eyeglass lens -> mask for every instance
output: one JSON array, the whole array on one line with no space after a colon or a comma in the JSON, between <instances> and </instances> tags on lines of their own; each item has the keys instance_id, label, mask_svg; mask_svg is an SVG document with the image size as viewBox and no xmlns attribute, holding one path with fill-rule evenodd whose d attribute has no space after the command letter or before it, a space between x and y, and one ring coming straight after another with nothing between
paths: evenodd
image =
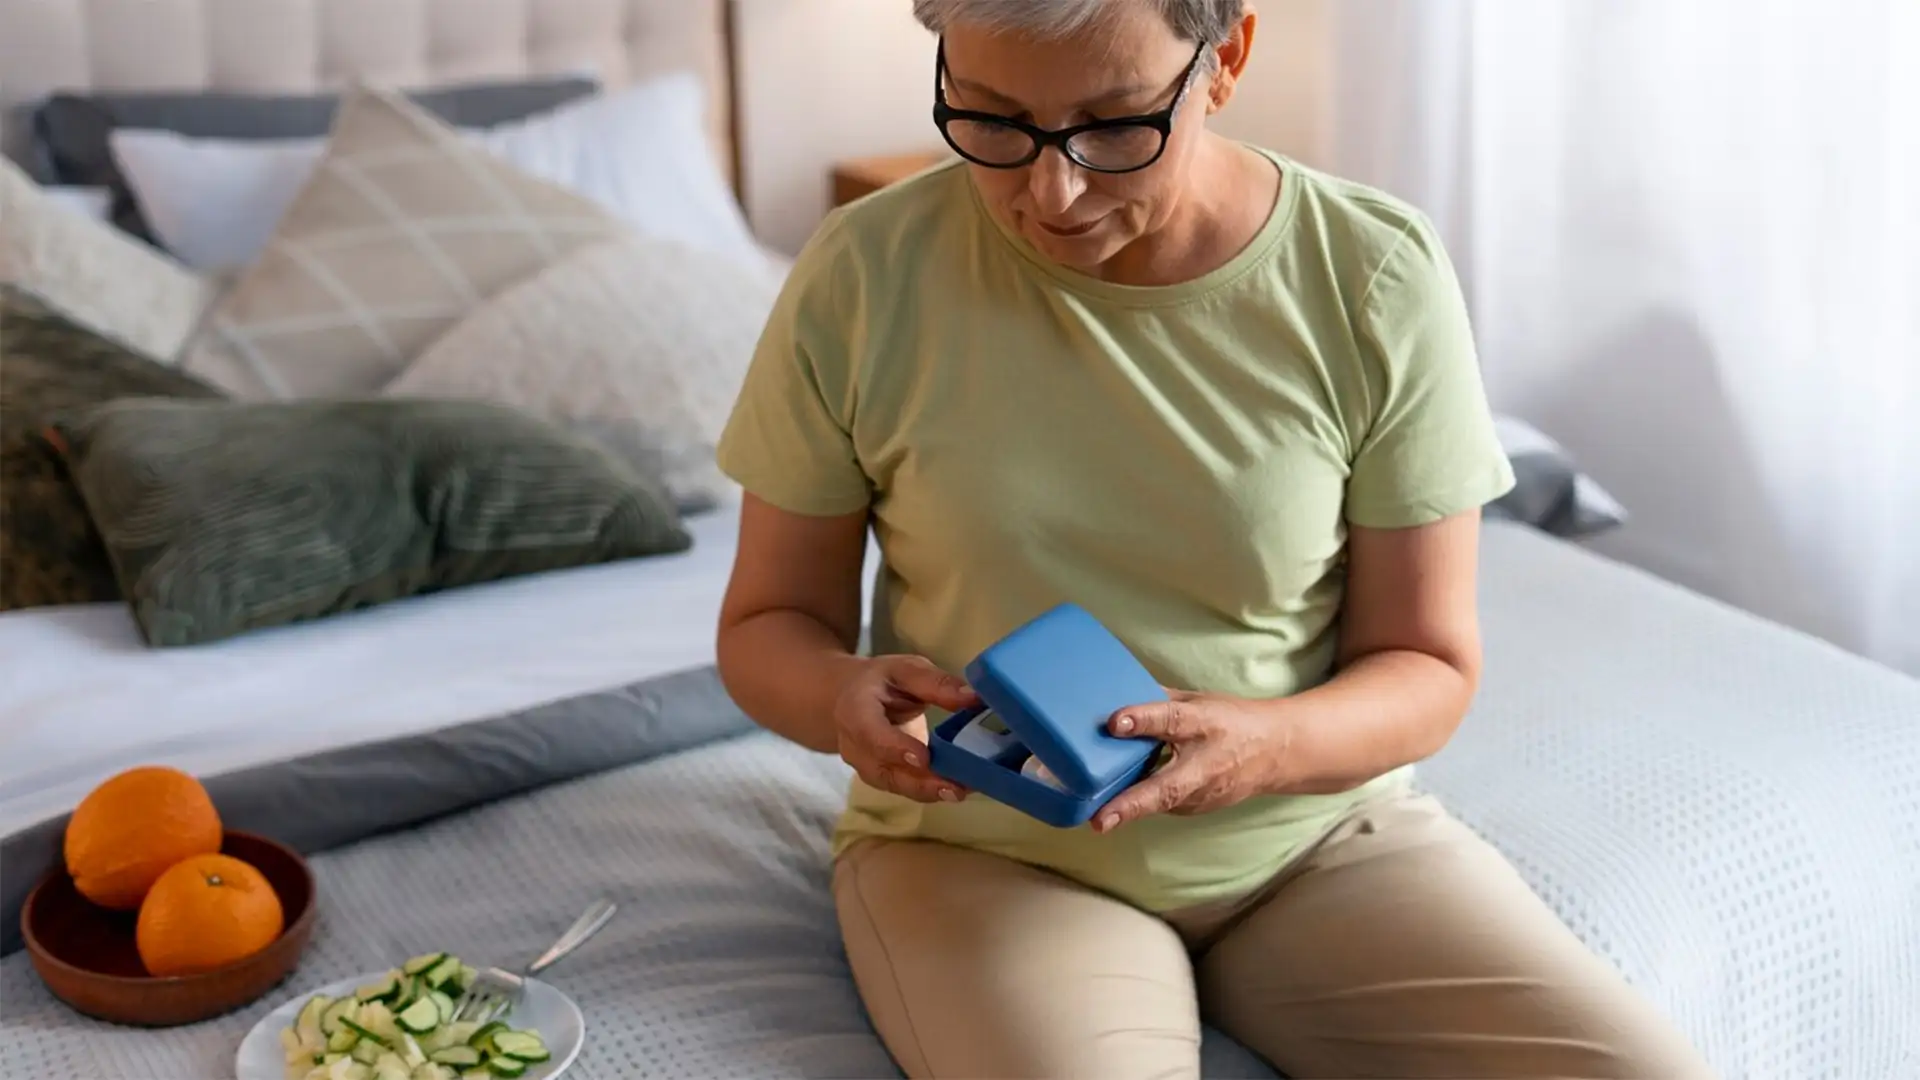
<instances>
[{"instance_id":1,"label":"eyeglass lens","mask_svg":"<svg viewBox=\"0 0 1920 1080\"><path fill-rule=\"evenodd\" d=\"M1078 132L1065 145L1069 156L1086 167L1104 170L1129 169L1149 161L1160 152L1163 136L1158 129L1145 125L1125 125ZM1031 135L1013 126L964 118L955 118L946 124L946 134L962 153L986 164L1012 165L1022 162L1034 153L1035 142Z\"/></svg>"}]
</instances>

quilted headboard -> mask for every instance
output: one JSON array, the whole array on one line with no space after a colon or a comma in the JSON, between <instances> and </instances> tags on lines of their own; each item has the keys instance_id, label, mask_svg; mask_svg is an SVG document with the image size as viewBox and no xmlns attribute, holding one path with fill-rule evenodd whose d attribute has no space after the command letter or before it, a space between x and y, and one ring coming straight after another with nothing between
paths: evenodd
<instances>
[{"instance_id":1,"label":"quilted headboard","mask_svg":"<svg viewBox=\"0 0 1920 1080\"><path fill-rule=\"evenodd\" d=\"M611 87L657 71L692 68L706 75L711 95L715 149L737 186L740 175L727 0L0 0L0 149L18 160L26 145L21 111L55 90L168 91L193 90L295 94L335 88L357 77L401 88L518 76L590 73Z\"/></svg>"}]
</instances>

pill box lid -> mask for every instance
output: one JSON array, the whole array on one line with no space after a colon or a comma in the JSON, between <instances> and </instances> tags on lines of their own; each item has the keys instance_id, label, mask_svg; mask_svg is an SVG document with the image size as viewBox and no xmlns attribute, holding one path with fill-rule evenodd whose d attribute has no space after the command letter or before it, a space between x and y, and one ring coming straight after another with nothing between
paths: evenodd
<instances>
[{"instance_id":1,"label":"pill box lid","mask_svg":"<svg viewBox=\"0 0 1920 1080\"><path fill-rule=\"evenodd\" d=\"M1113 713L1126 706L1167 700L1165 691L1122 641L1079 605L1062 604L1033 619L981 653L965 670L970 684L1022 742L1070 792L1087 797L1097 793L1158 750L1156 740L1116 738L1106 727Z\"/></svg>"}]
</instances>

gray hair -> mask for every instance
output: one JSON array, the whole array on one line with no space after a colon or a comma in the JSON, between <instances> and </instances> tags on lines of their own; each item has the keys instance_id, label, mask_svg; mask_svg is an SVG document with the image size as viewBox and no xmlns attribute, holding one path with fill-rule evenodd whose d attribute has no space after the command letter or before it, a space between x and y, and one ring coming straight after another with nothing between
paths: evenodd
<instances>
[{"instance_id":1,"label":"gray hair","mask_svg":"<svg viewBox=\"0 0 1920 1080\"><path fill-rule=\"evenodd\" d=\"M1024 33L1050 41L1076 36L1095 28L1111 15L1120 0L913 0L914 15L927 30L939 35L958 22L993 30ZM1243 16L1245 0L1125 0L1145 4L1163 18L1171 30L1183 40L1198 45L1217 45L1225 41Z\"/></svg>"}]
</instances>

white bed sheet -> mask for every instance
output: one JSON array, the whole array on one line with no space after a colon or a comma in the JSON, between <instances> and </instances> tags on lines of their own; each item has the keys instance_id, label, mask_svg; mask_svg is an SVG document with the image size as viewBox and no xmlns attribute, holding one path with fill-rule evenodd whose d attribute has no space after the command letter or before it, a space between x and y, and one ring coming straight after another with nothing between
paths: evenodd
<instances>
[{"instance_id":1,"label":"white bed sheet","mask_svg":"<svg viewBox=\"0 0 1920 1080\"><path fill-rule=\"evenodd\" d=\"M0 834L66 811L99 780L132 765L163 762L205 775L327 748L433 729L712 662L716 619L735 548L738 509L733 507L688 520L696 543L687 553L525 577L440 593L192 648L153 650L143 645L123 604L24 610L0 615Z\"/></svg>"}]
</instances>

